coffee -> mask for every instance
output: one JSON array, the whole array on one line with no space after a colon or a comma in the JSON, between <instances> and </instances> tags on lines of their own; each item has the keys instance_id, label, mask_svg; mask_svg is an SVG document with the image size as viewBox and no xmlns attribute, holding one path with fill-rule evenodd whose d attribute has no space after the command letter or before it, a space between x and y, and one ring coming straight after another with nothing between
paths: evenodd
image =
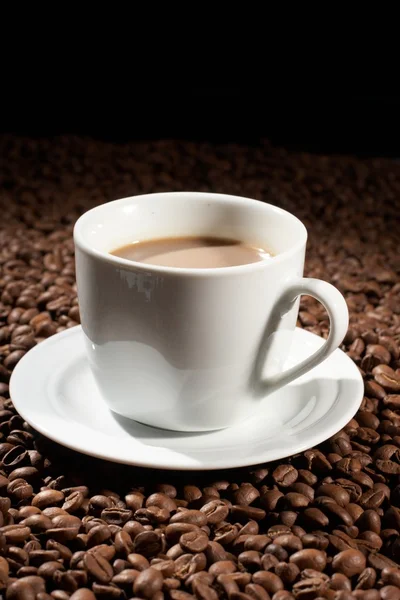
<instances>
[{"instance_id":1,"label":"coffee","mask_svg":"<svg viewBox=\"0 0 400 600\"><path fill-rule=\"evenodd\" d=\"M187 268L213 268L243 265L261 261L272 257L271 251L266 249L254 246L238 240L224 238L203 236L194 237L180 237L160 238L134 242L119 248L111 252L112 255L138 262L161 266Z\"/></svg>"}]
</instances>

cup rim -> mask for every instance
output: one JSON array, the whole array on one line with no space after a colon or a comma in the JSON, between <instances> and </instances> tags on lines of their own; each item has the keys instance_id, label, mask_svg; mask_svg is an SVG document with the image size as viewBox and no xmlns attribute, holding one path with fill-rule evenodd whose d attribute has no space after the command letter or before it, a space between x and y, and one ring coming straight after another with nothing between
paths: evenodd
<instances>
[{"instance_id":1,"label":"cup rim","mask_svg":"<svg viewBox=\"0 0 400 600\"><path fill-rule=\"evenodd\" d=\"M76 221L73 230L73 237L76 247L95 258L113 265L137 271L162 275L189 276L203 277L242 274L267 268L270 265L279 263L296 254L306 245L308 235L306 227L298 217L284 209L263 201L235 195L207 192L179 191L160 192L145 194L139 194L118 199L98 205L84 212ZM240 203L254 206L254 204L260 205L268 210L296 221L301 231L300 239L290 248L274 256L269 260L233 266L200 268L174 267L155 265L130 260L116 256L108 252L95 249L84 239L83 228L85 224L101 207L128 204L134 199L156 196L162 197L175 196L186 196L225 200L227 202Z\"/></svg>"}]
</instances>

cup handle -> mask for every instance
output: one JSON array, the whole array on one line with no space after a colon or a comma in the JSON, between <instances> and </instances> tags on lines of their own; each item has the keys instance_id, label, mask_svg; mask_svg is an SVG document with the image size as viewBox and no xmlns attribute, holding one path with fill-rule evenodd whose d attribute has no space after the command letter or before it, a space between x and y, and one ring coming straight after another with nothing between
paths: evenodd
<instances>
[{"instance_id":1,"label":"cup handle","mask_svg":"<svg viewBox=\"0 0 400 600\"><path fill-rule=\"evenodd\" d=\"M286 306L291 304L302 294L310 295L323 304L328 313L330 321L330 332L328 338L322 347L305 360L283 372L263 379L262 386L264 392L269 392L284 386L316 366L324 360L336 349L342 341L347 331L349 320L348 310L345 299L339 291L331 284L322 280L310 278L303 278L290 283L279 300L279 304Z\"/></svg>"}]
</instances>

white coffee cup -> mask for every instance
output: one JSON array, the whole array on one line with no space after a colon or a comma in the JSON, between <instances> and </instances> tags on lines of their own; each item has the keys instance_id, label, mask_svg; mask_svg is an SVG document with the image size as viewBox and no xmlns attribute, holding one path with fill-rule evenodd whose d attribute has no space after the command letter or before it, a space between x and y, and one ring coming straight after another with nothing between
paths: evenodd
<instances>
[{"instance_id":1,"label":"white coffee cup","mask_svg":"<svg viewBox=\"0 0 400 600\"><path fill-rule=\"evenodd\" d=\"M345 335L348 324L348 311L344 298L334 286L322 280L303 278L307 232L301 221L291 214L274 206L246 198L208 193L176 192L144 195L126 198L98 206L79 217L74 230L79 304L88 358L101 395L113 412L152 426L178 431L202 431L228 427L254 414L262 402L268 402L268 394L312 369L336 349ZM166 237L204 235L232 238L261 247L271 248L275 256L270 259L242 266L197 269L154 266L110 255L111 251L135 241ZM300 294L308 294L319 300L327 309L330 320L330 336L319 350L296 366L284 370L296 324Z\"/></svg>"}]
</instances>

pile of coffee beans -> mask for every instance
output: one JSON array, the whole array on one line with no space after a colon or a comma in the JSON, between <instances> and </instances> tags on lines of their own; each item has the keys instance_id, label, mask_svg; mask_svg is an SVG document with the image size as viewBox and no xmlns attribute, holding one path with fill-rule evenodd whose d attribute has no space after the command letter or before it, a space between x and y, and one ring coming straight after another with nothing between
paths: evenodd
<instances>
[{"instance_id":1,"label":"pile of coffee beans","mask_svg":"<svg viewBox=\"0 0 400 600\"><path fill-rule=\"evenodd\" d=\"M257 147L223 146L169 141L120 145L70 137L42 140L6 137L0 141L0 155L5 158L0 167L0 597L10 600L127 600L131 598L178 600L281 600L326 598L330 600L400 600L400 264L398 216L400 212L400 165L391 161L291 154L262 142ZM179 473L131 468L84 457L56 445L33 431L14 410L9 394L10 373L24 354L47 337L79 323L79 309L76 296L72 234L73 223L84 210L107 200L138 193L185 189L232 193L270 201L297 214L307 225L310 233L306 274L331 281L345 294L351 314L350 326L342 347L360 369L365 382L365 396L358 412L345 428L318 447L276 463L223 472ZM303 297L298 325L326 338L330 323L324 309L310 297Z\"/></svg>"}]
</instances>

